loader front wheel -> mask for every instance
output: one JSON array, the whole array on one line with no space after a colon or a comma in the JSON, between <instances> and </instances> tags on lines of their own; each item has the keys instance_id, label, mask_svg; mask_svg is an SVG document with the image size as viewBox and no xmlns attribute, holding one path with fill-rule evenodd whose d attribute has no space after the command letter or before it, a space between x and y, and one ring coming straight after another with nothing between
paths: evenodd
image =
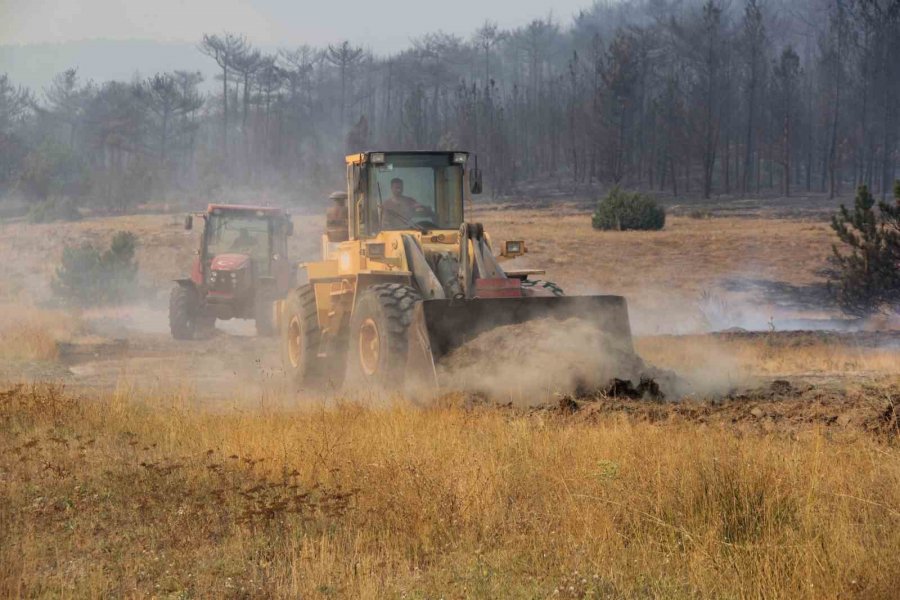
<instances>
[{"instance_id":1,"label":"loader front wheel","mask_svg":"<svg viewBox=\"0 0 900 600\"><path fill-rule=\"evenodd\" d=\"M291 385L295 389L321 384L323 374L318 356L318 348L320 336L314 287L307 285L290 292L285 301L281 332L281 351L283 369Z\"/></svg>"},{"instance_id":2,"label":"loader front wheel","mask_svg":"<svg viewBox=\"0 0 900 600\"><path fill-rule=\"evenodd\" d=\"M402 386L407 358L407 331L412 321L414 307L422 298L415 289L398 283L376 284L361 293L351 323L349 354L350 369L354 383L368 386L372 385L385 389L395 389Z\"/></svg>"}]
</instances>

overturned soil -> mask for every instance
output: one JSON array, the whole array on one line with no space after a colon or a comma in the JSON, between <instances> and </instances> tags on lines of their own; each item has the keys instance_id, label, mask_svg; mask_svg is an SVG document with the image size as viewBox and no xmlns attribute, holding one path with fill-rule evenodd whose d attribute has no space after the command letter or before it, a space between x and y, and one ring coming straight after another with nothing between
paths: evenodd
<instances>
[{"instance_id":1,"label":"overturned soil","mask_svg":"<svg viewBox=\"0 0 900 600\"><path fill-rule=\"evenodd\" d=\"M744 390L716 400L684 400L677 402L649 402L629 394L606 393L580 397L562 396L554 403L549 403L531 410L535 414L552 415L582 423L598 423L611 419L623 419L631 423L688 424L730 429L740 432L795 434L815 427L838 433L864 433L892 442L900 441L900 385L865 385L851 390L845 387L816 385L779 379L760 387Z\"/></svg>"}]
</instances>

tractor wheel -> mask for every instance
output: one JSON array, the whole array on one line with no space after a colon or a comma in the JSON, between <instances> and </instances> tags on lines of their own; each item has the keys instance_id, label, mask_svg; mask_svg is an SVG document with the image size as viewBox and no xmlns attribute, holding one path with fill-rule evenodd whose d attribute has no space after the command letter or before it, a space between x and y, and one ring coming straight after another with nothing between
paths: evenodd
<instances>
[{"instance_id":1,"label":"tractor wheel","mask_svg":"<svg viewBox=\"0 0 900 600\"><path fill-rule=\"evenodd\" d=\"M274 315L273 306L274 308L274 301L266 296L258 296L254 302L254 318L257 335L266 337L270 337L275 334Z\"/></svg>"},{"instance_id":2,"label":"tractor wheel","mask_svg":"<svg viewBox=\"0 0 900 600\"><path fill-rule=\"evenodd\" d=\"M281 332L281 352L283 369L292 387L296 389L321 384L324 374L318 354L320 336L314 288L308 284L290 292L285 301Z\"/></svg>"},{"instance_id":3,"label":"tractor wheel","mask_svg":"<svg viewBox=\"0 0 900 600\"><path fill-rule=\"evenodd\" d=\"M415 306L422 298L414 288L396 283L375 284L361 294L351 321L349 352L349 361L354 383L384 389L397 389L403 386L407 357L407 331L412 321Z\"/></svg>"},{"instance_id":4,"label":"tractor wheel","mask_svg":"<svg viewBox=\"0 0 900 600\"><path fill-rule=\"evenodd\" d=\"M175 340L189 340L193 338L198 326L197 320L199 308L199 300L195 289L185 285L178 284L171 290L169 305L169 322L171 334Z\"/></svg>"}]
</instances>

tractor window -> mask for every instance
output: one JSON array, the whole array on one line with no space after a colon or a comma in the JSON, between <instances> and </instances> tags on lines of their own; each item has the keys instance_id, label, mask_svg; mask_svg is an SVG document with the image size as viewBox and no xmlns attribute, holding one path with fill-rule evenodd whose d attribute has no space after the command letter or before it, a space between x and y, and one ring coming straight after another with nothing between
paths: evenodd
<instances>
[{"instance_id":1,"label":"tractor window","mask_svg":"<svg viewBox=\"0 0 900 600\"><path fill-rule=\"evenodd\" d=\"M262 267L268 264L268 259L272 251L270 230L271 220L265 217L261 218L251 214L232 214L223 213L211 215L209 219L207 243L209 257L228 253L247 254Z\"/></svg>"},{"instance_id":2,"label":"tractor window","mask_svg":"<svg viewBox=\"0 0 900 600\"><path fill-rule=\"evenodd\" d=\"M380 230L396 230L422 228L429 229L457 229L462 221L463 198L462 187L463 166L451 163L450 155L401 155L387 154L384 164L370 166L367 222L369 233L375 233Z\"/></svg>"}]
</instances>

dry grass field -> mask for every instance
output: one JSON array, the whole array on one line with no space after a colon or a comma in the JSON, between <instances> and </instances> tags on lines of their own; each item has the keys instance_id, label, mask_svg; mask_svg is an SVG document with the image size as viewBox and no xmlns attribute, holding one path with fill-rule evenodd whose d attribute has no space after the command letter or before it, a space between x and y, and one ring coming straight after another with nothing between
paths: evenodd
<instances>
[{"instance_id":1,"label":"dry grass field","mask_svg":"<svg viewBox=\"0 0 900 600\"><path fill-rule=\"evenodd\" d=\"M0 224L0 350L0 597L293 598L895 598L900 579L900 335L885 322L865 324L864 331L784 331L800 324L847 325L824 299L822 275L832 240L826 221L803 213L780 219L762 210L700 219L673 215L662 233L595 232L584 209L566 204L555 208L478 206L474 215L498 240L524 238L530 252L512 264L547 268L547 276L570 291L623 293L629 301L638 352L650 365L672 370L695 386L692 396L663 402L626 398L596 390L539 404L502 402L451 388L425 406L416 398L374 403L334 395L299 397L282 393L273 342L225 329L212 339L175 344L166 333L164 307L170 280L186 269L196 244L175 215L140 215L52 225ZM49 280L65 242L104 241L123 228L138 233L144 305L73 313L50 304ZM59 343L112 337L128 338L123 350L75 360L59 356ZM322 218L297 216L292 252L299 259L314 257Z\"/></svg>"},{"instance_id":2,"label":"dry grass field","mask_svg":"<svg viewBox=\"0 0 900 600\"><path fill-rule=\"evenodd\" d=\"M143 398L117 394L82 399L45 387L6 390L0 404L0 595L62 597L270 598L327 597L692 598L696 597L893 598L898 585L897 554L900 543L900 456L885 439L856 429L835 433L816 426L778 435L737 435L733 429L693 423L635 422L615 413L586 421L551 411L528 413L454 406L369 408L354 404L300 409L264 404L249 410L199 411L188 398Z\"/></svg>"}]
</instances>

